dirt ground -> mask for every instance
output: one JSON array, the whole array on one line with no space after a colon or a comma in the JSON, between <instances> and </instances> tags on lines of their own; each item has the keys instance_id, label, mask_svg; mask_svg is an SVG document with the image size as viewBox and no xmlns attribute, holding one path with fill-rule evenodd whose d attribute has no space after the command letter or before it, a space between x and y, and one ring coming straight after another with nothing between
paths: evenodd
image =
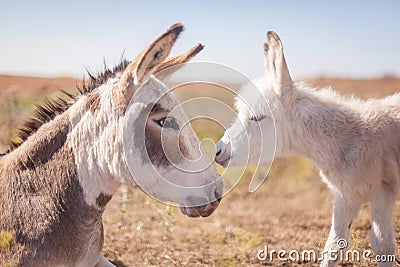
<instances>
[{"instance_id":1,"label":"dirt ground","mask_svg":"<svg viewBox=\"0 0 400 267\"><path fill-rule=\"evenodd\" d=\"M251 170L247 171L237 187L224 198L216 212L211 217L191 219L181 214L178 208L158 202L137 189L121 188L108 205L103 217L105 233L104 255L118 266L319 266L315 263L298 261L258 260L256 254L267 246L269 251L274 250L314 250L320 254L329 231L333 196L319 177L312 163L302 158L276 159L266 182L259 190L251 194L247 191ZM22 119L31 114L30 103L42 100L42 95L52 95L58 85L54 79L30 80L28 78L0 76L0 128L0 132L8 134L0 134L0 143L3 147L11 129L20 123ZM316 79L308 81L315 86L333 85L335 89L346 94L354 94L360 97L380 97L400 90L400 79L386 78L371 80ZM352 230L352 248L362 251L371 249L369 242L370 223L370 206L364 205ZM400 256L400 201L398 201L394 220L396 229L397 255ZM374 266L373 262L342 262L341 266ZM72 79L65 79L59 86L74 88L76 82ZM198 126L199 136L206 135ZM219 139L221 131L211 138Z\"/></svg>"}]
</instances>

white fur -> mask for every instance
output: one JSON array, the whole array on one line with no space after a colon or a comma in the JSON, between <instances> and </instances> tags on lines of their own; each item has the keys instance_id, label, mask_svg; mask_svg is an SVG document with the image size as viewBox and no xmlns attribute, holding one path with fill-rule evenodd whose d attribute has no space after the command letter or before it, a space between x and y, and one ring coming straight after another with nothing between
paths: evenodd
<instances>
[{"instance_id":1,"label":"white fur","mask_svg":"<svg viewBox=\"0 0 400 267\"><path fill-rule=\"evenodd\" d=\"M344 238L350 246L349 232L362 204L369 201L372 207L372 220L371 245L376 255L394 255L396 251L392 218L400 180L400 94L390 96L384 99L363 101L338 95L330 89L315 90L302 83L293 83L289 75L284 58L282 45L276 34L268 32L268 43L265 47L266 69L266 77L255 81L258 91L246 86L240 93L240 98L237 102L238 118L232 127L228 129L218 145L220 151L215 160L225 163L230 158L233 164L243 165L242 148L246 135L253 135L255 122L249 120L249 106L253 111L267 117L259 122L264 135L261 141L259 135L250 140L250 147L259 146L263 143L272 143L276 139L276 156L300 155L311 159L321 171L321 176L334 193L335 197L331 229L325 247L325 251L338 250L337 241ZM336 266L336 261L325 258L320 266ZM394 266L393 262L380 262L379 266ZM240 121L244 126L239 131L237 125ZM270 129L275 126L276 136ZM259 97L260 91L264 98Z\"/></svg>"},{"instance_id":2,"label":"white fur","mask_svg":"<svg viewBox=\"0 0 400 267\"><path fill-rule=\"evenodd\" d=\"M86 202L92 206L96 206L96 198L102 193L113 195L122 183L128 183L127 179L130 177L129 172L126 166L123 153L116 153L113 151L118 150L122 152L122 132L118 130L120 121L113 110L111 100L112 87L116 85L118 79L110 79L107 83L98 88L101 95L100 111L96 113L86 112L84 107L86 98L81 98L68 110L71 124L71 131L69 135L69 143L74 154L77 165L78 176L83 189Z\"/></svg>"}]
</instances>

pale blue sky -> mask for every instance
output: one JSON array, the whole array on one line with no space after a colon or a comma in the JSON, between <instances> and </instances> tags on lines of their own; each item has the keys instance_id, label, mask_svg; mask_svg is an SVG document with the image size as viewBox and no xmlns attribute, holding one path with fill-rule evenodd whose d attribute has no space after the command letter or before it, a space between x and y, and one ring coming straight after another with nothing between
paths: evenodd
<instances>
[{"instance_id":1,"label":"pale blue sky","mask_svg":"<svg viewBox=\"0 0 400 267\"><path fill-rule=\"evenodd\" d=\"M294 78L303 78L319 76L378 77L387 74L400 75L400 1L231 1L133 1L17 1L8 1L0 0L0 73L39 76L70 76L81 78L87 68L95 72L101 70L104 57L110 66L116 64L124 50L127 57L132 58L157 36L175 22L182 22L186 29L177 43L172 53L183 52L197 42L202 42L207 47L196 59L203 61L212 61L228 65L252 77L263 74L263 55L262 46L267 28L275 30L283 40L288 64Z\"/></svg>"}]
</instances>

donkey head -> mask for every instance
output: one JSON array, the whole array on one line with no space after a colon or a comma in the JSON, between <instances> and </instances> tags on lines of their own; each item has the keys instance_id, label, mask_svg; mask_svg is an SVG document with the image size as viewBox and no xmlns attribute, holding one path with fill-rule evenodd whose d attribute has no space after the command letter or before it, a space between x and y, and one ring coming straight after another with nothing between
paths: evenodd
<instances>
[{"instance_id":1,"label":"donkey head","mask_svg":"<svg viewBox=\"0 0 400 267\"><path fill-rule=\"evenodd\" d=\"M281 144L280 140L276 139L276 134L280 134L275 127L275 122L277 125L285 122L283 108L291 103L293 84L284 57L282 44L277 34L271 31L267 31L267 41L264 45L265 66L266 72L264 77L255 80L251 83L244 86L237 97L235 103L238 113L237 119L229 129L227 129L224 135L217 145L216 150L216 162L226 167L229 163L233 166L243 166L249 164L255 164L260 162L273 161L275 150L279 153Z\"/></svg>"},{"instance_id":2,"label":"donkey head","mask_svg":"<svg viewBox=\"0 0 400 267\"><path fill-rule=\"evenodd\" d=\"M102 177L106 172L111 182L103 182L100 188L93 193L89 193L89 201L93 201L93 197L99 194L111 194L121 183L133 187L138 186L143 190L160 200L179 204L183 213L191 217L208 216L217 208L222 194L222 183L219 175L210 160L206 159L200 148L200 143L178 102L168 87L159 80L169 75L183 64L187 62L203 49L200 43L184 54L170 59L166 59L174 43L183 29L182 24L175 24L151 44L128 65L116 77L97 89L100 96L98 108L92 115L99 126L95 131L100 132L90 149L99 149L97 161ZM159 79L153 76L157 74Z\"/></svg>"}]
</instances>

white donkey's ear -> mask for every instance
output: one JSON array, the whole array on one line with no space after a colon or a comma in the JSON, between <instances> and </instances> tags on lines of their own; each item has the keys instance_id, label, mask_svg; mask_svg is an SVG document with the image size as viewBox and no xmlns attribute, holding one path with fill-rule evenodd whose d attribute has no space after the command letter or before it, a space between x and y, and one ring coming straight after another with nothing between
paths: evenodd
<instances>
[{"instance_id":1,"label":"white donkey's ear","mask_svg":"<svg viewBox=\"0 0 400 267\"><path fill-rule=\"evenodd\" d=\"M162 79L163 79L171 75L182 67L194 57L201 51L205 48L202 44L198 43L193 47L185 53L181 54L182 55L172 57L167 59L160 64L157 68L155 72L157 78Z\"/></svg>"},{"instance_id":2,"label":"white donkey's ear","mask_svg":"<svg viewBox=\"0 0 400 267\"><path fill-rule=\"evenodd\" d=\"M265 67L267 75L272 75L273 79L275 82L274 90L279 94L285 93L285 90L290 90L293 84L285 59L283 51L283 46L279 37L276 33L272 31L267 31L267 41L264 45L265 63Z\"/></svg>"},{"instance_id":3,"label":"white donkey's ear","mask_svg":"<svg viewBox=\"0 0 400 267\"><path fill-rule=\"evenodd\" d=\"M121 109L124 110L127 106L135 91L144 82L154 73L159 65L166 59L179 35L183 30L183 25L179 23L173 25L163 34L148 46L128 65L121 75L121 77L118 85L113 93L114 101L117 109Z\"/></svg>"}]
</instances>

